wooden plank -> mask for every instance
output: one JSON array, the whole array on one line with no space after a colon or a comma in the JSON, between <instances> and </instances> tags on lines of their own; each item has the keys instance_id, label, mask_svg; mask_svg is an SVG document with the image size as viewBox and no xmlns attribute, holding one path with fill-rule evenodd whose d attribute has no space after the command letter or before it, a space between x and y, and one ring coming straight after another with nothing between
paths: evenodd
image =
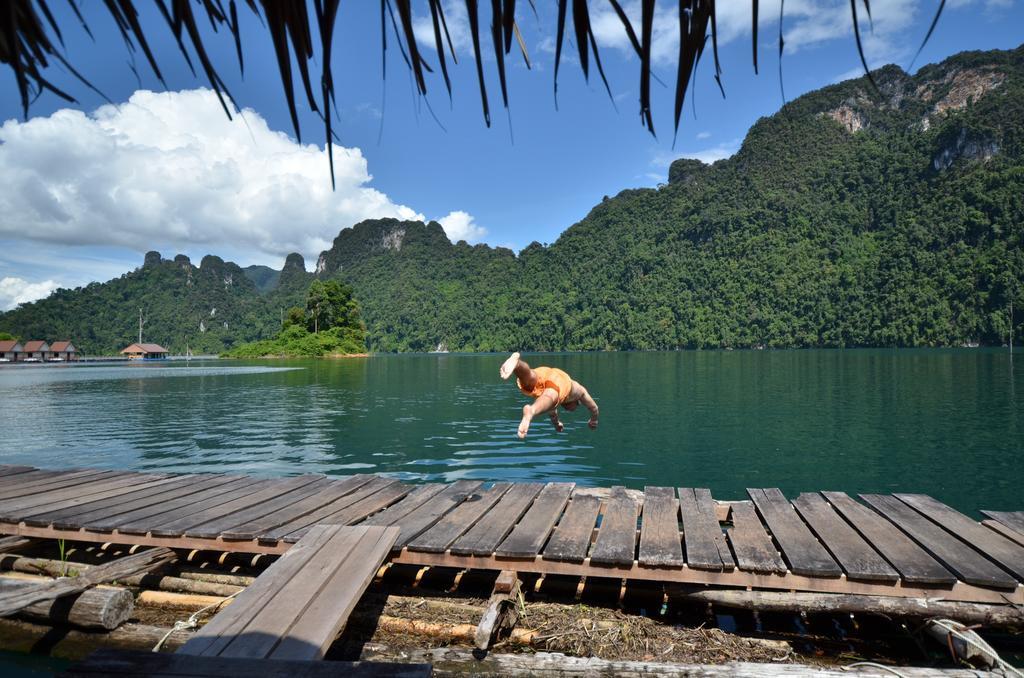
<instances>
[{"instance_id":1,"label":"wooden plank","mask_svg":"<svg viewBox=\"0 0 1024 678\"><path fill-rule=\"evenodd\" d=\"M163 536L174 535L187 535L190 531L220 518L244 511L249 508L263 504L320 479L322 476L304 475L290 478L267 481L259 488L228 501L206 506L201 511L151 527L150 534Z\"/></svg>"},{"instance_id":2,"label":"wooden plank","mask_svg":"<svg viewBox=\"0 0 1024 678\"><path fill-rule=\"evenodd\" d=\"M482 485L481 481L459 480L445 488L419 507L394 523L400 527L401 531L395 543L395 548L401 548L414 538L429 528L444 516L474 494Z\"/></svg>"},{"instance_id":3,"label":"wooden plank","mask_svg":"<svg viewBox=\"0 0 1024 678\"><path fill-rule=\"evenodd\" d=\"M646 486L641 520L639 562L643 565L659 567L669 566L676 567L683 565L682 538L679 521L679 501L675 496L675 490L670 487L662 487Z\"/></svg>"},{"instance_id":4,"label":"wooden plank","mask_svg":"<svg viewBox=\"0 0 1024 678\"><path fill-rule=\"evenodd\" d=\"M337 568L333 575L313 598L311 603L301 618L291 626L287 635L270 655L270 659L322 659L324 654L344 626L353 609L393 547L397 535L394 527L378 529L366 526L367 533L355 548L348 553L343 566ZM309 648L318 648L319 652L311 653Z\"/></svg>"},{"instance_id":5,"label":"wooden plank","mask_svg":"<svg viewBox=\"0 0 1024 678\"><path fill-rule=\"evenodd\" d=\"M0 520L16 520L27 514L37 513L41 510L58 510L96 499L100 499L128 492L131 488L161 476L130 473L114 473L94 482L88 482L42 494L17 499L0 511Z\"/></svg>"},{"instance_id":6,"label":"wooden plank","mask_svg":"<svg viewBox=\"0 0 1024 678\"><path fill-rule=\"evenodd\" d=\"M738 567L742 570L764 573L785 573L787 568L757 516L753 504L747 501L740 501L731 503L731 518L733 525L727 532L729 541L732 545Z\"/></svg>"},{"instance_id":7,"label":"wooden plank","mask_svg":"<svg viewBox=\"0 0 1024 678\"><path fill-rule=\"evenodd\" d=\"M984 526L992 530L1018 544L1024 547L1024 534L1018 532L995 520L990 519L986 519L981 522Z\"/></svg>"},{"instance_id":8,"label":"wooden plank","mask_svg":"<svg viewBox=\"0 0 1024 678\"><path fill-rule=\"evenodd\" d=\"M399 482L395 482L386 486L379 491L323 519L320 523L327 524L350 525L357 523L387 507L399 501L416 489L411 485ZM285 541L291 542L295 541L303 535L308 527L289 534L285 537Z\"/></svg>"},{"instance_id":9,"label":"wooden plank","mask_svg":"<svg viewBox=\"0 0 1024 678\"><path fill-rule=\"evenodd\" d=\"M112 477L127 475L111 471L89 470L66 473L44 472L50 475L29 482L13 483L11 487L4 488L3 495L0 499L0 511L10 506L19 505L18 499L28 497L33 499L38 498L45 498L46 495L55 494L64 489L79 486L87 487L90 481L97 481Z\"/></svg>"},{"instance_id":10,"label":"wooden plank","mask_svg":"<svg viewBox=\"0 0 1024 678\"><path fill-rule=\"evenodd\" d=\"M35 467L19 465L4 465L0 467L0 477L7 478L16 475L20 475L38 470Z\"/></svg>"},{"instance_id":11,"label":"wooden plank","mask_svg":"<svg viewBox=\"0 0 1024 678\"><path fill-rule=\"evenodd\" d=\"M337 532L339 526L316 525L306 535L273 563L226 608L216 615L178 650L178 654L216 656L236 637L242 634L248 624L289 581L297 580L299 573ZM343 536L348 538L355 533L347 532Z\"/></svg>"},{"instance_id":12,"label":"wooden plank","mask_svg":"<svg viewBox=\"0 0 1024 678\"><path fill-rule=\"evenodd\" d=\"M207 510L251 495L277 483L270 480L259 480L243 476L239 481L225 486L214 492L204 492L201 498L197 497L183 503L175 501L168 504L167 510L144 519L140 519L118 527L118 533L133 533L180 537L182 534L180 530L170 530L162 529L164 525L187 520Z\"/></svg>"},{"instance_id":13,"label":"wooden plank","mask_svg":"<svg viewBox=\"0 0 1024 678\"><path fill-rule=\"evenodd\" d=\"M474 494L427 530L408 543L408 549L437 553L444 552L457 539L481 519L501 498L512 487L511 483L500 482L483 492Z\"/></svg>"},{"instance_id":14,"label":"wooden plank","mask_svg":"<svg viewBox=\"0 0 1024 678\"><path fill-rule=\"evenodd\" d=\"M182 654L230 657L295 659L320 659L347 619L349 614L389 551L400 530L394 527L324 525L313 527L304 538L269 568L229 606L198 632L177 651Z\"/></svg>"},{"instance_id":15,"label":"wooden plank","mask_svg":"<svg viewBox=\"0 0 1024 678\"><path fill-rule=\"evenodd\" d=\"M60 528L80 527L101 524L107 521L135 510L152 506L161 506L168 502L198 491L204 478L217 476L199 475L190 475L171 479L169 483L138 492L132 493L131 497L113 498L91 505L79 512L70 509L48 518L54 526Z\"/></svg>"},{"instance_id":16,"label":"wooden plank","mask_svg":"<svg viewBox=\"0 0 1024 678\"><path fill-rule=\"evenodd\" d=\"M343 661L296 661L215 657L199 657L187 655L120 650L101 648L59 675L65 678L94 678L100 676L147 676L153 678L234 678L257 676L261 678L336 678L341 675L351 678L366 678L388 676L395 678L428 678L431 674L430 663L357 662Z\"/></svg>"},{"instance_id":17,"label":"wooden plank","mask_svg":"<svg viewBox=\"0 0 1024 678\"><path fill-rule=\"evenodd\" d=\"M251 483L251 479L239 476L205 476L198 479L193 486L194 491L183 496L154 505L132 509L125 513L92 522L89 528L102 532L116 529L122 534L147 534L150 524L156 524L170 515L178 515L183 512L191 510L205 501L215 497L225 501L233 491L240 487L248 487Z\"/></svg>"},{"instance_id":18,"label":"wooden plank","mask_svg":"<svg viewBox=\"0 0 1024 678\"><path fill-rule=\"evenodd\" d=\"M91 475L104 472L100 469L77 469L53 470L37 469L15 476L0 478L0 498L5 499L25 494L19 490L30 491L44 485L58 482L69 477L73 478L86 475Z\"/></svg>"},{"instance_id":19,"label":"wooden plank","mask_svg":"<svg viewBox=\"0 0 1024 678\"><path fill-rule=\"evenodd\" d=\"M822 496L816 493L802 493L793 502L795 507L840 564L850 579L869 581L897 581L899 575L852 527L841 518Z\"/></svg>"},{"instance_id":20,"label":"wooden plank","mask_svg":"<svg viewBox=\"0 0 1024 678\"><path fill-rule=\"evenodd\" d=\"M1009 512L1005 512L982 510L981 513L998 522L1014 530L1019 533L1024 534L1024 511Z\"/></svg>"},{"instance_id":21,"label":"wooden plank","mask_svg":"<svg viewBox=\"0 0 1024 678\"><path fill-rule=\"evenodd\" d=\"M767 489L748 489L747 491L781 549L791 571L795 573L809 576L838 577L842 575L843 571L797 514L778 488Z\"/></svg>"},{"instance_id":22,"label":"wooden plank","mask_svg":"<svg viewBox=\"0 0 1024 678\"><path fill-rule=\"evenodd\" d=\"M508 492L504 494L497 504L468 531L450 546L451 553L465 555L491 555L523 515L542 489L544 485L537 483L516 483Z\"/></svg>"},{"instance_id":23,"label":"wooden plank","mask_svg":"<svg viewBox=\"0 0 1024 678\"><path fill-rule=\"evenodd\" d=\"M58 527L76 527L82 524L77 517L81 515L108 515L122 505L136 499L165 491L168 484L182 485L190 481L190 477L170 476L130 486L129 491L78 501L71 505L61 509L54 509L50 505L37 513L23 514L22 521L29 525L44 525L53 524Z\"/></svg>"},{"instance_id":24,"label":"wooden plank","mask_svg":"<svg viewBox=\"0 0 1024 678\"><path fill-rule=\"evenodd\" d=\"M576 493L570 500L543 552L543 558L550 560L572 562L582 562L587 558L602 501L596 496Z\"/></svg>"},{"instance_id":25,"label":"wooden plank","mask_svg":"<svg viewBox=\"0 0 1024 678\"><path fill-rule=\"evenodd\" d=\"M304 482L296 481L291 488L277 496L267 498L242 509L189 528L184 532L188 536L215 538L237 526L272 515L276 511L285 509L297 502L325 488L330 482L324 475L310 475L298 476L307 480Z\"/></svg>"},{"instance_id":26,"label":"wooden plank","mask_svg":"<svg viewBox=\"0 0 1024 678\"><path fill-rule=\"evenodd\" d=\"M861 494L861 498L868 502L879 512L895 524L964 581L975 585L1009 589L1015 588L1017 584L1015 580L971 548L894 497L876 494Z\"/></svg>"},{"instance_id":27,"label":"wooden plank","mask_svg":"<svg viewBox=\"0 0 1024 678\"><path fill-rule=\"evenodd\" d=\"M575 483L549 483L541 490L536 499L516 526L495 551L497 556L514 558L533 557L539 553L552 529L560 516L573 489Z\"/></svg>"},{"instance_id":28,"label":"wooden plank","mask_svg":"<svg viewBox=\"0 0 1024 678\"><path fill-rule=\"evenodd\" d=\"M254 539L277 527L298 519L326 506L364 486L375 477L369 474L357 474L342 480L332 480L324 487L288 507L277 510L270 514L233 527L223 533L222 538L236 540Z\"/></svg>"},{"instance_id":29,"label":"wooden plank","mask_svg":"<svg viewBox=\"0 0 1024 678\"><path fill-rule=\"evenodd\" d=\"M352 492L311 512L288 521L277 527L265 531L257 537L263 543L274 543L297 531L325 521L329 517L374 495L388 487L401 486L399 482L391 478L374 476L370 481Z\"/></svg>"},{"instance_id":30,"label":"wooden plank","mask_svg":"<svg viewBox=\"0 0 1024 678\"><path fill-rule=\"evenodd\" d=\"M401 500L382 511L368 518L359 524L375 526L386 526L397 525L405 518L425 504L432 498L447 487L441 483L430 483L423 485L417 486Z\"/></svg>"},{"instance_id":31,"label":"wooden plank","mask_svg":"<svg viewBox=\"0 0 1024 678\"><path fill-rule=\"evenodd\" d=\"M719 506L713 499L710 490L706 488L694 488L694 497L699 510L710 524L717 527L717 531L712 532L719 551L719 555L723 565L723 570L730 571L736 567L730 548L725 535L721 528L720 521L728 518L730 508L726 505Z\"/></svg>"},{"instance_id":32,"label":"wooden plank","mask_svg":"<svg viewBox=\"0 0 1024 678\"><path fill-rule=\"evenodd\" d=\"M734 564L726 546L725 553L728 560L724 560L720 544L724 546L724 534L712 508L706 505L711 502L710 492L702 488L679 488L678 493L687 565L694 568L715 571L734 568Z\"/></svg>"},{"instance_id":33,"label":"wooden plank","mask_svg":"<svg viewBox=\"0 0 1024 678\"><path fill-rule=\"evenodd\" d=\"M871 545L898 571L905 582L916 584L932 584L949 585L956 582L956 577L913 541L891 523L875 512L858 503L844 493L827 491L821 493L832 505L857 531Z\"/></svg>"},{"instance_id":34,"label":"wooden plank","mask_svg":"<svg viewBox=\"0 0 1024 678\"><path fill-rule=\"evenodd\" d=\"M996 534L974 520L929 496L921 494L896 494L895 496L994 561L1016 577L1019 581L1024 581L1024 548L1010 540Z\"/></svg>"},{"instance_id":35,"label":"wooden plank","mask_svg":"<svg viewBox=\"0 0 1024 678\"><path fill-rule=\"evenodd\" d=\"M639 509L636 501L626 493L624 487L615 486L605 504L603 517L594 546L591 550L590 563L598 565L626 565L634 562L636 553L636 540Z\"/></svg>"}]
</instances>

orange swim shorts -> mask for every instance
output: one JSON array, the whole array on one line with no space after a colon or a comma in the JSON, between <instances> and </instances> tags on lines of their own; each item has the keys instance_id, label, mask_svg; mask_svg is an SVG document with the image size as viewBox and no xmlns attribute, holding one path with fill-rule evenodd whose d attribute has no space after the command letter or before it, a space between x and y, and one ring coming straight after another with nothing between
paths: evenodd
<instances>
[{"instance_id":1,"label":"orange swim shorts","mask_svg":"<svg viewBox=\"0 0 1024 678\"><path fill-rule=\"evenodd\" d=\"M569 375L560 369L540 366L532 369L537 376L537 380L532 390L525 388L517 378L517 387L526 395L535 398L540 397L547 388L554 388L558 393L558 400L556 405L562 404L570 394L572 386L572 381Z\"/></svg>"}]
</instances>

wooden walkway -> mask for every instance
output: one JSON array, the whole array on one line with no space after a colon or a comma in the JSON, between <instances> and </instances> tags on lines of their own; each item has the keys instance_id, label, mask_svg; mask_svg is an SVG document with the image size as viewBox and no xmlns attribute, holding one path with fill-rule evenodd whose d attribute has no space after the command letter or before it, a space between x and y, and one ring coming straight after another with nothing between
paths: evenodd
<instances>
[{"instance_id":1,"label":"wooden walkway","mask_svg":"<svg viewBox=\"0 0 1024 678\"><path fill-rule=\"evenodd\" d=\"M777 489L748 489L749 501L717 502L705 488L647 487L642 494L618 488L594 491L575 488L572 483L482 483L464 480L448 484L412 485L370 474L335 479L317 475L270 479L214 474L176 475L94 470L52 471L0 465L0 534L243 552L281 554L317 524L399 527L391 562L473 569L503 570L749 588L934 598L957 601L1024 605L1024 513L992 512L980 523L927 496L915 494L861 495L862 502L838 492L806 493L790 501Z\"/></svg>"}]
</instances>

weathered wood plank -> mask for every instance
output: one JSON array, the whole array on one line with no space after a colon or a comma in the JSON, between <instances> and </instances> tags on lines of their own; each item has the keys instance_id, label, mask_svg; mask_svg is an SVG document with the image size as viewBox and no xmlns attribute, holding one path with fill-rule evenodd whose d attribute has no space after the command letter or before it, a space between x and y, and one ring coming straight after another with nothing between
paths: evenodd
<instances>
[{"instance_id":1,"label":"weathered wood plank","mask_svg":"<svg viewBox=\"0 0 1024 678\"><path fill-rule=\"evenodd\" d=\"M261 543L272 543L282 540L294 542L312 526L316 524L346 524L371 514L398 500L410 491L411 487L391 478L375 476L370 482L337 500L319 509L265 532L258 537Z\"/></svg>"},{"instance_id":2,"label":"weathered wood plank","mask_svg":"<svg viewBox=\"0 0 1024 678\"><path fill-rule=\"evenodd\" d=\"M401 500L382 511L371 516L359 524L382 526L398 525L401 521L421 507L444 490L446 486L441 483L431 483L417 486Z\"/></svg>"},{"instance_id":3,"label":"weathered wood plank","mask_svg":"<svg viewBox=\"0 0 1024 678\"><path fill-rule=\"evenodd\" d=\"M495 554L501 557L520 558L537 556L544 545L551 531L561 514L575 485L574 483L548 483L540 492L526 513L512 531L495 550Z\"/></svg>"},{"instance_id":4,"label":"weathered wood plank","mask_svg":"<svg viewBox=\"0 0 1024 678\"><path fill-rule=\"evenodd\" d=\"M4 478L33 472L37 470L35 467L19 465L4 465L0 467L0 477Z\"/></svg>"},{"instance_id":5,"label":"weathered wood plank","mask_svg":"<svg viewBox=\"0 0 1024 678\"><path fill-rule=\"evenodd\" d=\"M49 517L54 527L61 528L89 527L107 524L134 511L151 507L162 507L183 497L192 495L205 487L204 480L221 477L208 474L176 477L173 482L136 493L132 497L112 498L104 501L101 507L84 508L81 512L73 513L74 509L67 509L67 513Z\"/></svg>"},{"instance_id":6,"label":"weathered wood plank","mask_svg":"<svg viewBox=\"0 0 1024 678\"><path fill-rule=\"evenodd\" d=\"M450 549L453 554L466 555L491 555L495 549L509 533L523 515L544 486L537 483L516 484L501 498L497 504L468 531L451 545Z\"/></svg>"},{"instance_id":7,"label":"weathered wood plank","mask_svg":"<svg viewBox=\"0 0 1024 678\"><path fill-rule=\"evenodd\" d=\"M460 480L448 486L402 518L390 524L398 525L401 531L395 543L395 548L403 548L410 541L432 526L448 513L472 496L481 487L482 481Z\"/></svg>"},{"instance_id":8,"label":"weathered wood plank","mask_svg":"<svg viewBox=\"0 0 1024 678\"><path fill-rule=\"evenodd\" d=\"M232 499L214 503L206 502L198 512L191 512L187 515L163 522L150 528L150 534L162 536L178 536L186 534L189 530L225 516L240 512L252 507L274 499L317 480L319 476L300 476L286 479L264 481L253 484L252 491L243 493Z\"/></svg>"},{"instance_id":9,"label":"weathered wood plank","mask_svg":"<svg viewBox=\"0 0 1024 678\"><path fill-rule=\"evenodd\" d=\"M981 513L998 522L1003 524L1021 534L1024 534L1024 511L1006 512L982 510Z\"/></svg>"},{"instance_id":10,"label":"weathered wood plank","mask_svg":"<svg viewBox=\"0 0 1024 678\"><path fill-rule=\"evenodd\" d=\"M48 506L36 513L26 513L22 519L27 525L47 525L52 523L57 527L79 527L82 523L80 516L107 515L124 505L140 498L163 492L169 487L175 487L187 484L191 478L178 476L169 476L130 486L129 491L80 501L61 509L53 509Z\"/></svg>"},{"instance_id":11,"label":"weathered wood plank","mask_svg":"<svg viewBox=\"0 0 1024 678\"><path fill-rule=\"evenodd\" d=\"M802 493L793 502L795 507L840 564L850 579L869 581L895 581L899 579L898 573L847 523L841 518L822 496L816 493Z\"/></svg>"},{"instance_id":12,"label":"weathered wood plank","mask_svg":"<svg viewBox=\"0 0 1024 678\"><path fill-rule=\"evenodd\" d=\"M916 584L931 584L950 585L956 582L956 577L895 526L877 513L861 505L844 493L827 491L821 493L844 518L896 569L906 582Z\"/></svg>"},{"instance_id":13,"label":"weathered wood plank","mask_svg":"<svg viewBox=\"0 0 1024 678\"><path fill-rule=\"evenodd\" d=\"M110 475L115 472L99 469L74 469L65 471L37 470L15 477L5 479L0 486L0 501L4 502L22 496L40 493L81 483L87 477L101 477Z\"/></svg>"},{"instance_id":14,"label":"weathered wood plank","mask_svg":"<svg viewBox=\"0 0 1024 678\"><path fill-rule=\"evenodd\" d=\"M732 545L738 567L742 570L764 573L783 573L787 571L786 566L758 518L752 503L745 501L731 503L731 518L733 525L727 532L729 541Z\"/></svg>"},{"instance_id":15,"label":"weathered wood plank","mask_svg":"<svg viewBox=\"0 0 1024 678\"><path fill-rule=\"evenodd\" d=\"M986 559L971 548L894 497L876 494L862 494L861 497L887 518L908 534L926 550L959 576L963 581L980 586L1009 589L1015 588L1017 584L1016 580L1003 572L1000 568Z\"/></svg>"},{"instance_id":16,"label":"weathered wood plank","mask_svg":"<svg viewBox=\"0 0 1024 678\"><path fill-rule=\"evenodd\" d=\"M19 510L25 507L44 503L52 497L59 499L74 491L77 486L84 493L96 482L116 477L124 477L129 474L110 471L87 470L70 473L53 475L34 482L18 483L4 490L0 503L0 511Z\"/></svg>"},{"instance_id":17,"label":"weathered wood plank","mask_svg":"<svg viewBox=\"0 0 1024 678\"><path fill-rule=\"evenodd\" d=\"M235 540L249 540L265 534L271 530L308 515L352 493L372 481L375 476L368 474L359 474L340 480L332 480L308 496L284 508L279 509L270 514L233 527L222 533L223 538Z\"/></svg>"},{"instance_id":18,"label":"weathered wood plank","mask_svg":"<svg viewBox=\"0 0 1024 678\"><path fill-rule=\"evenodd\" d=\"M646 486L641 521L641 529L639 555L639 564L659 567L670 566L677 567L683 565L682 538L680 531L679 502L676 498L674 489L670 487Z\"/></svg>"},{"instance_id":19,"label":"weathered wood plank","mask_svg":"<svg viewBox=\"0 0 1024 678\"><path fill-rule=\"evenodd\" d=\"M625 492L623 486L612 487L612 492L605 505L603 517L596 541L591 551L590 562L597 565L630 565L635 561L637 526L639 508L636 501Z\"/></svg>"},{"instance_id":20,"label":"weathered wood plank","mask_svg":"<svg viewBox=\"0 0 1024 678\"><path fill-rule=\"evenodd\" d=\"M801 575L828 577L840 577L843 571L797 514L791 505L777 488L766 489L748 489L747 491L781 549L791 571Z\"/></svg>"},{"instance_id":21,"label":"weathered wood plank","mask_svg":"<svg viewBox=\"0 0 1024 678\"><path fill-rule=\"evenodd\" d=\"M276 496L267 498L249 506L189 528L185 531L185 535L207 538L215 538L237 526L271 515L276 511L286 509L293 504L321 490L330 482L325 476L317 474L298 476L306 482L296 481L288 490Z\"/></svg>"},{"instance_id":22,"label":"weathered wood plank","mask_svg":"<svg viewBox=\"0 0 1024 678\"><path fill-rule=\"evenodd\" d=\"M391 548L400 530L396 527L322 525L312 528L304 538L272 565L225 610L220 613L177 652L182 654L250 658L319 659L344 624L356 602Z\"/></svg>"},{"instance_id":23,"label":"weathered wood plank","mask_svg":"<svg viewBox=\"0 0 1024 678\"><path fill-rule=\"evenodd\" d=\"M133 487L165 476L157 475L146 475L130 473L113 473L100 480L85 483L42 494L23 497L6 506L0 513L0 520L16 520L28 513L37 513L42 510L58 510L96 499L101 499L126 493Z\"/></svg>"},{"instance_id":24,"label":"weathered wood plank","mask_svg":"<svg viewBox=\"0 0 1024 678\"><path fill-rule=\"evenodd\" d=\"M198 480L193 488L195 492L155 505L133 509L126 513L93 522L89 527L98 531L110 531L116 529L123 534L147 534L149 526L199 510L208 502L228 501L238 492L248 492L253 480L242 476L210 476Z\"/></svg>"},{"instance_id":25,"label":"weathered wood plank","mask_svg":"<svg viewBox=\"0 0 1024 678\"><path fill-rule=\"evenodd\" d=\"M573 495L567 506L543 552L543 557L548 560L571 562L583 562L587 557L602 502L597 496L577 494Z\"/></svg>"},{"instance_id":26,"label":"weathered wood plank","mask_svg":"<svg viewBox=\"0 0 1024 678\"><path fill-rule=\"evenodd\" d=\"M199 657L188 655L119 650L100 649L84 660L68 668L61 676L67 678L94 678L100 676L147 676L153 678L234 678L258 676L262 678L335 678L340 675L350 678L367 678L383 676L398 678L428 678L431 674L430 663L361 662L339 661L296 661L215 657Z\"/></svg>"},{"instance_id":27,"label":"weathered wood plank","mask_svg":"<svg viewBox=\"0 0 1024 678\"><path fill-rule=\"evenodd\" d=\"M927 495L919 494L896 494L895 496L1000 565L1019 580L1024 582L1024 548L1008 539L997 534L959 512Z\"/></svg>"},{"instance_id":28,"label":"weathered wood plank","mask_svg":"<svg viewBox=\"0 0 1024 678\"><path fill-rule=\"evenodd\" d=\"M990 529L1019 545L1024 546L1024 534L1020 533L993 519L986 519L981 522L986 528Z\"/></svg>"},{"instance_id":29,"label":"weathered wood plank","mask_svg":"<svg viewBox=\"0 0 1024 678\"><path fill-rule=\"evenodd\" d=\"M710 492L703 488L679 488L678 493L687 565L693 568L714 571L733 568L734 564L725 544L724 534L711 506L704 505L711 503ZM728 560L723 558L723 546Z\"/></svg>"},{"instance_id":30,"label":"weathered wood plank","mask_svg":"<svg viewBox=\"0 0 1024 678\"><path fill-rule=\"evenodd\" d=\"M408 549L416 551L442 553L457 539L479 521L501 498L512 487L511 483L500 482L483 492L474 494L444 516L433 526L408 543Z\"/></svg>"}]
</instances>

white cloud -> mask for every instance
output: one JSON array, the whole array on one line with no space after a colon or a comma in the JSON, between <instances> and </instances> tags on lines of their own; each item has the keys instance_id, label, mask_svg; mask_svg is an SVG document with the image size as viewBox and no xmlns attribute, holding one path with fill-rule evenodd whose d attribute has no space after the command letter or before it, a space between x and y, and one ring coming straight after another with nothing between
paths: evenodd
<instances>
[{"instance_id":1,"label":"white cloud","mask_svg":"<svg viewBox=\"0 0 1024 678\"><path fill-rule=\"evenodd\" d=\"M464 240L470 243L476 243L482 240L487 234L487 230L475 223L473 216L461 210L451 212L447 215L437 220L441 225L449 239L453 242Z\"/></svg>"},{"instance_id":2,"label":"white cloud","mask_svg":"<svg viewBox=\"0 0 1024 678\"><path fill-rule=\"evenodd\" d=\"M19 304L37 300L48 296L60 286L54 280L47 280L37 283L33 283L18 277L5 277L0 280L0 312L15 308Z\"/></svg>"},{"instance_id":3,"label":"white cloud","mask_svg":"<svg viewBox=\"0 0 1024 678\"><path fill-rule=\"evenodd\" d=\"M236 252L262 258L298 251L312 261L340 230L366 218L391 217L422 220L423 215L369 186L372 178L360 149L334 146L336 189L332 192L325 149L312 145L300 145L281 132L273 131L258 113L248 109L228 120L211 90L201 89L167 93L137 91L126 104L101 107L90 115L69 108L24 122L9 119L0 129L0 237L73 245L114 245L142 252L159 246ZM471 229L472 218L463 221Z\"/></svg>"},{"instance_id":4,"label":"white cloud","mask_svg":"<svg viewBox=\"0 0 1024 678\"><path fill-rule=\"evenodd\" d=\"M702 131L695 135L698 140L702 140L710 138L712 135L710 132L706 131Z\"/></svg>"},{"instance_id":5,"label":"white cloud","mask_svg":"<svg viewBox=\"0 0 1024 678\"><path fill-rule=\"evenodd\" d=\"M449 37L457 57L468 54L472 51L472 38L465 3L445 0L442 6ZM413 22L414 34L419 47L433 50L437 47L432 18L429 13L424 16L416 17ZM439 26L441 30L442 41L446 48L446 56L450 67L451 61L443 26ZM486 20L481 16L481 32L486 32L489 25L489 16Z\"/></svg>"},{"instance_id":6,"label":"white cloud","mask_svg":"<svg viewBox=\"0 0 1024 678\"><path fill-rule=\"evenodd\" d=\"M742 141L741 137L723 142L711 147L692 151L683 151L670 153L661 151L654 154L651 160L651 166L667 169L674 160L685 158L696 159L707 164L730 157L738 151Z\"/></svg>"}]
</instances>

